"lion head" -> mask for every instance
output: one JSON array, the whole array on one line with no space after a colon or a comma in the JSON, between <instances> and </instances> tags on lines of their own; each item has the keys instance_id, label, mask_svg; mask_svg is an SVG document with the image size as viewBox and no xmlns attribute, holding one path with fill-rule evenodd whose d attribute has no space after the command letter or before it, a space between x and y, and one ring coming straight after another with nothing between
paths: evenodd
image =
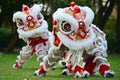
<instances>
[{"instance_id":1,"label":"lion head","mask_svg":"<svg viewBox=\"0 0 120 80\"><path fill-rule=\"evenodd\" d=\"M13 22L16 22L16 24L18 28L17 30L19 34L19 36L23 37L27 37L27 38L31 37L35 37L38 36L38 38L41 34L42 33L46 32L48 30L47 27L48 29L48 24L47 23L44 19L44 18L40 11L42 10L43 5L41 4L34 4L30 9L27 5L23 5L22 7L22 11L17 11L17 12L13 14Z\"/></svg>"},{"instance_id":2,"label":"lion head","mask_svg":"<svg viewBox=\"0 0 120 80\"><path fill-rule=\"evenodd\" d=\"M77 50L82 48L85 47L89 46L90 43L92 43L95 37L95 35L92 29L90 29L90 25L91 25L94 18L94 13L89 7L85 6L84 7L76 5L76 3L72 2L70 5L70 7L56 9L58 10L55 13L54 11L53 18L53 29L55 37L57 36L60 39L57 41L56 42L60 41L66 46L71 49L73 49Z\"/></svg>"}]
</instances>

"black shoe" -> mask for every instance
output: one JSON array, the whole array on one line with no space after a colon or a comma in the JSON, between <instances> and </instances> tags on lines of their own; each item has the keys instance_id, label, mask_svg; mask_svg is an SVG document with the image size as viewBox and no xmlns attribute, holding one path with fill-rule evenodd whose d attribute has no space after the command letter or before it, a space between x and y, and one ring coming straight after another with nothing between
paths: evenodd
<instances>
[{"instance_id":1,"label":"black shoe","mask_svg":"<svg viewBox=\"0 0 120 80\"><path fill-rule=\"evenodd\" d=\"M65 72L63 72L62 75L67 75L67 73Z\"/></svg>"},{"instance_id":2,"label":"black shoe","mask_svg":"<svg viewBox=\"0 0 120 80\"><path fill-rule=\"evenodd\" d=\"M108 73L107 72L106 77L111 78L115 77L114 76L114 74L110 73Z\"/></svg>"}]
</instances>

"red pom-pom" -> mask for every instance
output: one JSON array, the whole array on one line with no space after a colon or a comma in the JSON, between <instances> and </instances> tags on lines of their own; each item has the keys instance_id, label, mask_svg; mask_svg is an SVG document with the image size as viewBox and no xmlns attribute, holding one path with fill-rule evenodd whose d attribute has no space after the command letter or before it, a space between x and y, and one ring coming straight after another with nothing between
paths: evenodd
<instances>
[{"instance_id":1,"label":"red pom-pom","mask_svg":"<svg viewBox=\"0 0 120 80\"><path fill-rule=\"evenodd\" d=\"M30 9L29 8L28 6L23 4L22 7L22 11L26 11Z\"/></svg>"},{"instance_id":2,"label":"red pom-pom","mask_svg":"<svg viewBox=\"0 0 120 80\"><path fill-rule=\"evenodd\" d=\"M75 7L74 10L75 13L80 13L80 8L79 7Z\"/></svg>"},{"instance_id":3,"label":"red pom-pom","mask_svg":"<svg viewBox=\"0 0 120 80\"><path fill-rule=\"evenodd\" d=\"M71 2L70 5L72 7L73 7L77 4L75 2Z\"/></svg>"},{"instance_id":4,"label":"red pom-pom","mask_svg":"<svg viewBox=\"0 0 120 80\"><path fill-rule=\"evenodd\" d=\"M52 20L52 24L55 25L57 24L57 21L53 19Z\"/></svg>"}]
</instances>

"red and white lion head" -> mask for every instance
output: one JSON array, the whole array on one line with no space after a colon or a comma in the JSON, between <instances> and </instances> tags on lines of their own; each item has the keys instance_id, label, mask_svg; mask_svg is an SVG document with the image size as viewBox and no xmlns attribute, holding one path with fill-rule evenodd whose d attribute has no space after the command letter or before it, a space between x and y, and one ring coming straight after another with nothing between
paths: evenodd
<instances>
[{"instance_id":1,"label":"red and white lion head","mask_svg":"<svg viewBox=\"0 0 120 80\"><path fill-rule=\"evenodd\" d=\"M18 28L18 30L17 30L19 34L20 37L25 37L29 38L30 37L34 37L38 36L38 38L40 34L44 32L48 31L48 25L46 21L45 21L43 16L40 11L41 11L41 10L43 6L42 4L34 4L30 9L27 5L23 5L22 7L22 11L17 11L17 12L13 14L13 22L16 22L16 24Z\"/></svg>"},{"instance_id":2,"label":"red and white lion head","mask_svg":"<svg viewBox=\"0 0 120 80\"><path fill-rule=\"evenodd\" d=\"M62 8L57 9L57 10L53 15L53 24L55 39L55 45L58 46L59 46L59 43L63 43L66 46L71 49L73 49L77 50L82 48L85 47L89 46L90 43L92 43L95 37L95 35L92 29L90 29L90 25L91 25L94 18L94 13L90 8L86 6L84 7L76 5L73 1L70 5L70 7Z\"/></svg>"}]
</instances>

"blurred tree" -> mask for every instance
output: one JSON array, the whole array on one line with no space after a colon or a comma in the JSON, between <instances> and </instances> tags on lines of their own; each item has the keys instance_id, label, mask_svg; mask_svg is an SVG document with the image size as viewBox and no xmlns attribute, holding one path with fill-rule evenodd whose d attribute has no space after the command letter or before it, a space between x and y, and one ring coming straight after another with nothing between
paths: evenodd
<instances>
[{"instance_id":1,"label":"blurred tree","mask_svg":"<svg viewBox=\"0 0 120 80\"><path fill-rule=\"evenodd\" d=\"M115 2L115 0L105 0L107 1L103 0L98 0L98 10L96 18L96 22L95 22L97 26L99 26L100 29L103 30L105 25L109 18L112 12Z\"/></svg>"},{"instance_id":2,"label":"blurred tree","mask_svg":"<svg viewBox=\"0 0 120 80\"><path fill-rule=\"evenodd\" d=\"M115 50L118 54L120 51L120 0L116 0L117 10L117 14L116 27L116 40L117 38L116 46L116 50Z\"/></svg>"},{"instance_id":3,"label":"blurred tree","mask_svg":"<svg viewBox=\"0 0 120 80\"><path fill-rule=\"evenodd\" d=\"M18 37L16 27L13 23L12 20L12 16L15 10L16 11L21 10L21 5L27 3L28 5L33 3L33 1L31 0L0 0L0 10L1 8L0 17L0 26L1 28L3 24L8 26L9 27L10 26L12 31L11 36L11 38L7 48L6 52L10 52L13 51L16 41Z\"/></svg>"}]
</instances>

